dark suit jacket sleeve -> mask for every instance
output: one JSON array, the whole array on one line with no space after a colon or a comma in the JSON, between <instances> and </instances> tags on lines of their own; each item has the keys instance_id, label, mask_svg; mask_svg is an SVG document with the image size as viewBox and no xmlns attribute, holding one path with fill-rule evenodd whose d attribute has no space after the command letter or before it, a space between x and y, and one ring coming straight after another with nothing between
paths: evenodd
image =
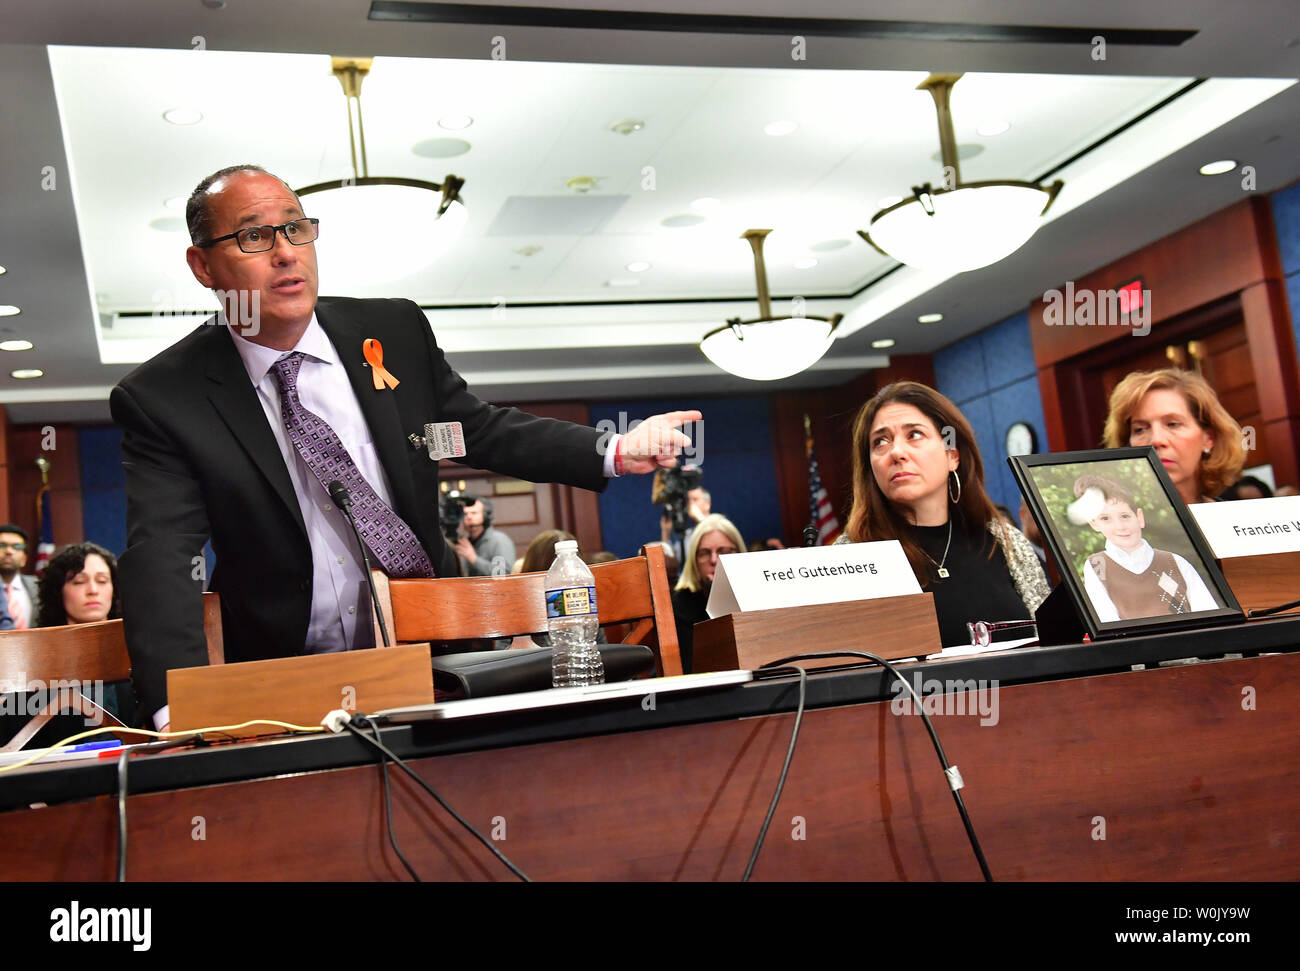
<instances>
[{"instance_id":1,"label":"dark suit jacket sleeve","mask_svg":"<svg viewBox=\"0 0 1300 971\"><path fill-rule=\"evenodd\" d=\"M151 715L166 703L166 669L207 665L207 654L202 621L202 549L210 533L204 498L198 481L179 450L147 415L128 389L120 385L110 395L111 416L123 431L123 465L126 477L129 528L127 547L118 564L126 637L136 692L145 716Z\"/></svg>"},{"instance_id":2,"label":"dark suit jacket sleeve","mask_svg":"<svg viewBox=\"0 0 1300 971\"><path fill-rule=\"evenodd\" d=\"M420 315L430 352L432 372L442 421L461 421L468 453L461 461L467 465L530 481L561 483L601 492L606 486L603 445L609 438L593 428L553 419L535 417L515 409L489 405L473 395L462 378L451 368L420 311L412 306Z\"/></svg>"}]
</instances>

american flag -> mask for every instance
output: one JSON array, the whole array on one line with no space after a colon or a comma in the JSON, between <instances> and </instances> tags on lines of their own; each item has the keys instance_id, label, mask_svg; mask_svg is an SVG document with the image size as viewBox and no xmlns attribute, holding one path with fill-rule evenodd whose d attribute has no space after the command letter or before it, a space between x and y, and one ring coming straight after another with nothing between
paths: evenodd
<instances>
[{"instance_id":1,"label":"american flag","mask_svg":"<svg viewBox=\"0 0 1300 971\"><path fill-rule=\"evenodd\" d=\"M840 526L820 476L817 464L810 441L808 450L809 472L809 482L811 521L818 529L817 545L825 545L834 541L840 534Z\"/></svg>"}]
</instances>

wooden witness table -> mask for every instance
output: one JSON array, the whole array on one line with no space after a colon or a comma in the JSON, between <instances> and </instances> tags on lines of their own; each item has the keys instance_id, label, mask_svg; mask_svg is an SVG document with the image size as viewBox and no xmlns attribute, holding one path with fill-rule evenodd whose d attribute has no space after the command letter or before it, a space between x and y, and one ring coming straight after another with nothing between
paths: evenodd
<instances>
[{"instance_id":1,"label":"wooden witness table","mask_svg":"<svg viewBox=\"0 0 1300 971\"><path fill-rule=\"evenodd\" d=\"M941 743L966 780L963 795L995 879L1001 880L1295 880L1300 867L1300 619L1275 619L1250 625L1065 648L1034 648L902 667L930 695L937 682L998 681L997 695L960 694L974 713L935 716ZM636 700L389 729L384 740L534 880L739 881L766 811L789 741L798 682L790 679L660 698L649 708ZM349 735L252 742L140 758L131 764L128 873L132 880L408 880L386 839L379 774L371 751ZM920 717L895 713L890 681L877 669L810 674L807 711L786 787L754 874L762 880L978 880L980 873ZM0 834L6 880L112 880L117 852L114 762L50 767L0 777ZM390 767L398 842L423 879L508 881L513 876L399 771ZM1275 654L1157 668L1160 660L1243 651Z\"/></svg>"}]
</instances>

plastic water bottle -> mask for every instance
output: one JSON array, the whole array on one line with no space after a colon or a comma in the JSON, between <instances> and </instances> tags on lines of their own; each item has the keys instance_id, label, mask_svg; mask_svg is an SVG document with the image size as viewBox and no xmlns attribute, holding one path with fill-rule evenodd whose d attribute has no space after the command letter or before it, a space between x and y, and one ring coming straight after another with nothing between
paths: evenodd
<instances>
[{"instance_id":1,"label":"plastic water bottle","mask_svg":"<svg viewBox=\"0 0 1300 971\"><path fill-rule=\"evenodd\" d=\"M563 540L556 544L556 557L548 571L545 582L545 594L549 636L552 648L552 687L563 687L600 684L604 682L603 662L595 642L599 626L594 578L589 568L578 556L577 541Z\"/></svg>"}]
</instances>

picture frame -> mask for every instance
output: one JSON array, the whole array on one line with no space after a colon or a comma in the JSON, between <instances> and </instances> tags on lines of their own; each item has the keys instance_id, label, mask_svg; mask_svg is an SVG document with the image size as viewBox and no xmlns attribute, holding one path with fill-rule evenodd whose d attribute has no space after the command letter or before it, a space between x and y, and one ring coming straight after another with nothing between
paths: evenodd
<instances>
[{"instance_id":1,"label":"picture frame","mask_svg":"<svg viewBox=\"0 0 1300 971\"><path fill-rule=\"evenodd\" d=\"M1152 447L1047 453L1009 457L1008 463L1057 568L1081 626L1092 640L1220 625L1245 620L1244 613L1220 571L1211 550ZM1060 603L1060 589L1050 599Z\"/></svg>"}]
</instances>

